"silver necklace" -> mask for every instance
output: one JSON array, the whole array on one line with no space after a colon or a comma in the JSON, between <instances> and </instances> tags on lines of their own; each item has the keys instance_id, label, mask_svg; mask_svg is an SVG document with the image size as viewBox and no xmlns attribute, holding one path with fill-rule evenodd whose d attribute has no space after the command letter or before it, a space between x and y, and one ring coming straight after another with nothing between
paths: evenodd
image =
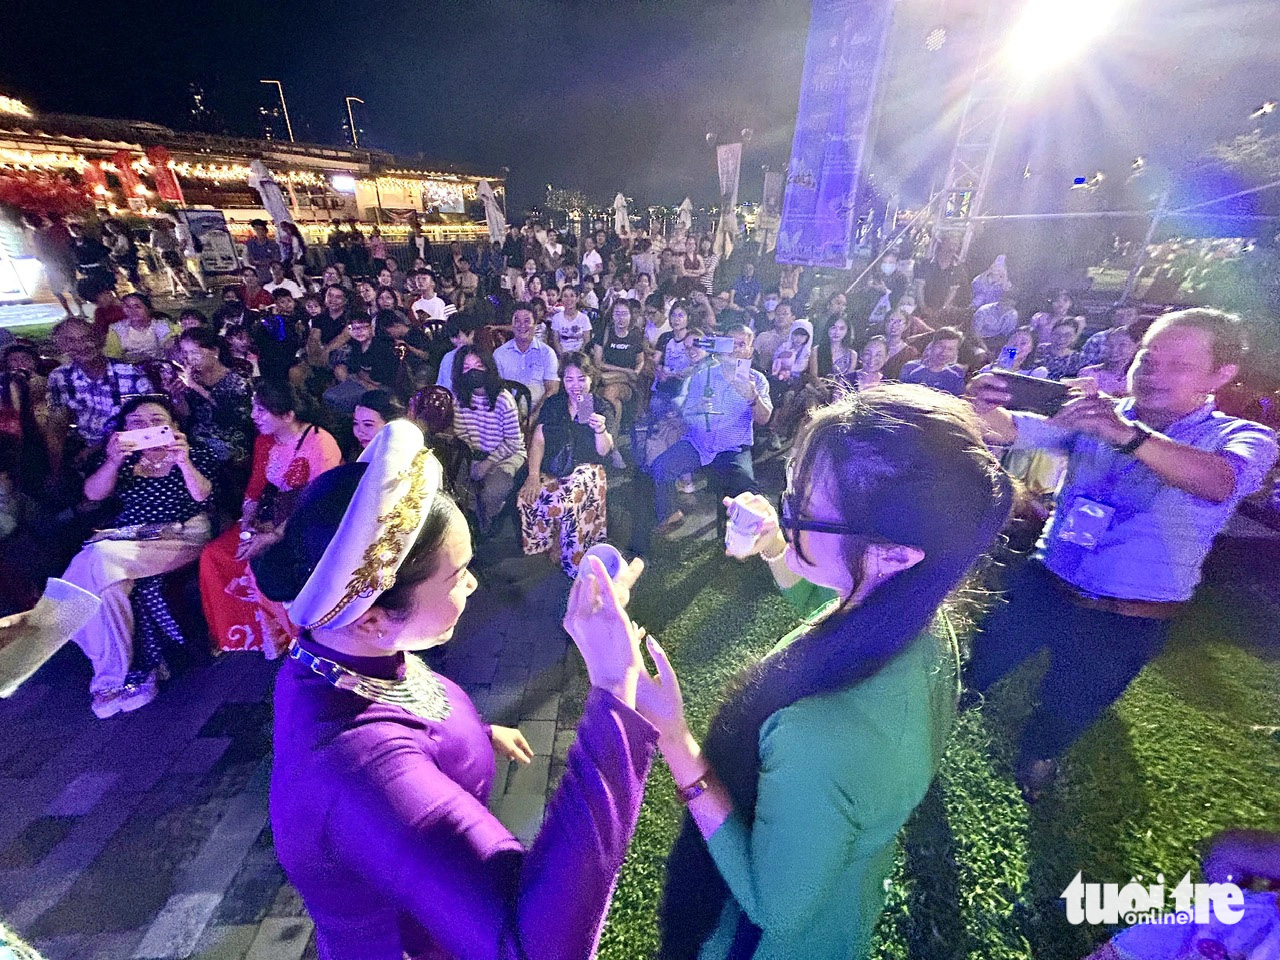
<instances>
[{"instance_id":1,"label":"silver necklace","mask_svg":"<svg viewBox=\"0 0 1280 960\"><path fill-rule=\"evenodd\" d=\"M401 679L386 679L366 676L325 658L319 657L305 650L295 641L289 649L289 657L304 665L338 689L349 691L368 700L400 707L417 717L434 722L440 722L448 718L452 708L444 686L439 677L417 656L406 653L406 675Z\"/></svg>"}]
</instances>

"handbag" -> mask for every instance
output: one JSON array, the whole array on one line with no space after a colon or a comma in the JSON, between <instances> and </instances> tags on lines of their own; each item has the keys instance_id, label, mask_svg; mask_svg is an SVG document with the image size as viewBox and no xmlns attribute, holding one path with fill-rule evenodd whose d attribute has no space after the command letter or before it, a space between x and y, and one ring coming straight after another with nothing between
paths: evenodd
<instances>
[{"instance_id":1,"label":"handbag","mask_svg":"<svg viewBox=\"0 0 1280 960\"><path fill-rule=\"evenodd\" d=\"M259 499L257 518L258 523L277 526L285 521L292 513L306 487L305 483L293 489L283 490L277 485L268 480ZM297 443L293 454L295 458L310 432L315 429L314 425L307 425Z\"/></svg>"}]
</instances>

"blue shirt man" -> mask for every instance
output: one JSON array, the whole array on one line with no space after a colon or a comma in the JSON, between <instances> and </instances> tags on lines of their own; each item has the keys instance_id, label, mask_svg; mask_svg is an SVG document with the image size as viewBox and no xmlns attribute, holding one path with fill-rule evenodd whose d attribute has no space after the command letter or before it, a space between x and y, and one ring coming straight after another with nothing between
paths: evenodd
<instances>
[{"instance_id":1,"label":"blue shirt man","mask_svg":"<svg viewBox=\"0 0 1280 960\"><path fill-rule=\"evenodd\" d=\"M966 672L969 686L982 691L1044 646L1050 650L1050 666L1040 685L1040 703L1026 725L1020 750L1019 777L1028 800L1037 798L1053 780L1057 759L1124 691L1128 684L1163 647L1171 621L1196 587L1205 555L1241 499L1258 489L1277 458L1276 434L1264 426L1215 412L1212 396L1235 377L1244 346L1237 319L1215 310L1191 309L1163 316L1148 331L1128 375L1131 399L1079 395L1050 420L1002 409L1010 399L998 375L981 375L973 385L975 403L993 437L1016 446L1055 450L1068 455L1067 471L1035 556L1008 584L1008 601L987 619Z\"/></svg>"},{"instance_id":2,"label":"blue shirt man","mask_svg":"<svg viewBox=\"0 0 1280 960\"><path fill-rule=\"evenodd\" d=\"M748 328L739 324L725 332L735 342L732 354L696 357L695 371L685 380L675 401L688 427L687 435L655 459L650 467L655 487L655 505L660 535L668 535L681 524L684 514L675 507L675 481L682 475L704 466L712 472L721 495L733 496L756 489L751 452L755 426L768 424L773 412L766 377L750 366L754 337Z\"/></svg>"}]
</instances>

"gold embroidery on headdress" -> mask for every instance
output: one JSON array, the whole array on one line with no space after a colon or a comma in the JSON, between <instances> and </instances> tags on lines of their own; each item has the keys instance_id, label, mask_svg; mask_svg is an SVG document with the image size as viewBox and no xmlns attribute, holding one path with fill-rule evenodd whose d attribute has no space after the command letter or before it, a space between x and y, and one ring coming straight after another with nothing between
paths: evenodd
<instances>
[{"instance_id":1,"label":"gold embroidery on headdress","mask_svg":"<svg viewBox=\"0 0 1280 960\"><path fill-rule=\"evenodd\" d=\"M331 622L355 599L387 591L395 584L400 559L406 545L406 538L414 533L421 523L423 509L430 504L426 494L428 485L426 465L430 452L424 448L416 454L408 470L396 478L396 486L409 479L409 489L395 503L389 511L377 518L381 528L380 536L365 549L362 563L354 572L341 599L325 616L311 625L310 629L320 628Z\"/></svg>"}]
</instances>

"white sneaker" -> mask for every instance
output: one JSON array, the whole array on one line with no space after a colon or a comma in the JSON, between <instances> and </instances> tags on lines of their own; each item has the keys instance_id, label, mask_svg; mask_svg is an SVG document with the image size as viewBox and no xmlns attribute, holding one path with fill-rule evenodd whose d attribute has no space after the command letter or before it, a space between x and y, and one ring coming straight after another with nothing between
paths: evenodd
<instances>
[{"instance_id":1,"label":"white sneaker","mask_svg":"<svg viewBox=\"0 0 1280 960\"><path fill-rule=\"evenodd\" d=\"M119 712L132 712L154 701L158 695L158 682L154 672L144 680L136 684L126 684L121 690L117 701Z\"/></svg>"},{"instance_id":2,"label":"white sneaker","mask_svg":"<svg viewBox=\"0 0 1280 960\"><path fill-rule=\"evenodd\" d=\"M92 695L91 710L98 719L106 719L121 711L120 700L122 689L114 689L97 693Z\"/></svg>"}]
</instances>

